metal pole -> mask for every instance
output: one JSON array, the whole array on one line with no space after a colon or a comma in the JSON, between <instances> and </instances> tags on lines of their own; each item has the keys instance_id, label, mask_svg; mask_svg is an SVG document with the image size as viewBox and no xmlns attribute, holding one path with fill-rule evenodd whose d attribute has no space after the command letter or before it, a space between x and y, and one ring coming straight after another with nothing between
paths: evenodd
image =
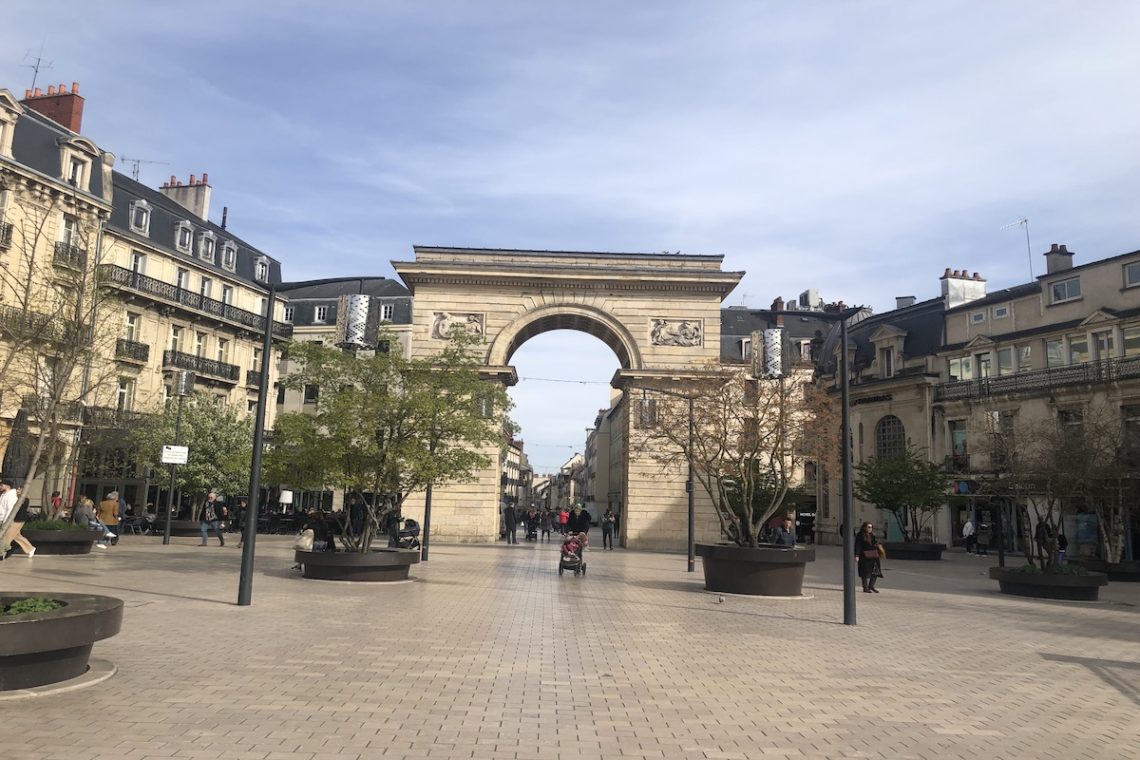
<instances>
[{"instance_id":1,"label":"metal pole","mask_svg":"<svg viewBox=\"0 0 1140 760\"><path fill-rule=\"evenodd\" d=\"M432 484L429 482L425 490L425 503L423 533L423 537L421 551L421 561L428 562L429 544L431 507L432 497Z\"/></svg>"},{"instance_id":2,"label":"metal pole","mask_svg":"<svg viewBox=\"0 0 1140 760\"><path fill-rule=\"evenodd\" d=\"M263 443L272 346L272 333L274 322L277 282L271 282L269 291L265 317L266 321L263 339L262 363L260 374L257 409L253 439L253 447L246 520L243 529L243 549L239 582L238 606L247 606L251 604L253 571L257 523L260 512L260 471Z\"/></svg>"},{"instance_id":3,"label":"metal pole","mask_svg":"<svg viewBox=\"0 0 1140 760\"><path fill-rule=\"evenodd\" d=\"M695 515L693 469L694 414L693 397L689 395L688 399L688 472L686 486L688 501L688 509L687 572L695 572Z\"/></svg>"},{"instance_id":4,"label":"metal pole","mask_svg":"<svg viewBox=\"0 0 1140 760\"><path fill-rule=\"evenodd\" d=\"M856 612L854 550L854 520L852 500L852 478L849 383L847 313L840 312L840 361L839 370L841 374L841 424L842 488L843 558L844 625L856 625Z\"/></svg>"},{"instance_id":5,"label":"metal pole","mask_svg":"<svg viewBox=\"0 0 1140 760\"><path fill-rule=\"evenodd\" d=\"M163 544L168 545L171 541L171 530L173 499L175 488L177 465L171 464L171 474L166 507L166 518L164 532ZM183 396L179 392L177 406L174 445L180 445L180 430ZM178 393L181 385L176 372L174 379L175 392Z\"/></svg>"},{"instance_id":6,"label":"metal pole","mask_svg":"<svg viewBox=\"0 0 1140 760\"><path fill-rule=\"evenodd\" d=\"M995 514L995 530L998 541L998 560L1000 569L1005 567L1005 550L1004 519L1005 499L991 499L991 504L996 503L994 510Z\"/></svg>"}]
</instances>

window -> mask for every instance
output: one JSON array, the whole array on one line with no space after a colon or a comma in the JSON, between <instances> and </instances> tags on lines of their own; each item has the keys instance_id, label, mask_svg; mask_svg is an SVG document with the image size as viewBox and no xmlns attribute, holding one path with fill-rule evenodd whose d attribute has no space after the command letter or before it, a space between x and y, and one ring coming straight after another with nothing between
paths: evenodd
<instances>
[{"instance_id":1,"label":"window","mask_svg":"<svg viewBox=\"0 0 1140 760\"><path fill-rule=\"evenodd\" d=\"M876 424L875 433L875 457L880 458L896 458L902 456L906 449L905 429L900 419L893 415L886 415Z\"/></svg>"},{"instance_id":2,"label":"window","mask_svg":"<svg viewBox=\"0 0 1140 760\"><path fill-rule=\"evenodd\" d=\"M175 284L178 289L188 289L190 277L189 270L182 268L178 268L176 275L176 282Z\"/></svg>"},{"instance_id":3,"label":"window","mask_svg":"<svg viewBox=\"0 0 1140 760\"><path fill-rule=\"evenodd\" d=\"M84 177L86 165L83 160L72 156L69 160L67 178L68 183L76 187L81 187L84 183Z\"/></svg>"},{"instance_id":4,"label":"window","mask_svg":"<svg viewBox=\"0 0 1140 760\"><path fill-rule=\"evenodd\" d=\"M326 321L328 314L328 306L316 306L314 310L314 321L318 323L322 323Z\"/></svg>"},{"instance_id":5,"label":"window","mask_svg":"<svg viewBox=\"0 0 1140 760\"><path fill-rule=\"evenodd\" d=\"M1099 360L1104 359L1112 359L1115 355L1115 343L1113 330L1099 332L1093 333L1093 343L1095 348L1096 354L1095 358Z\"/></svg>"},{"instance_id":6,"label":"window","mask_svg":"<svg viewBox=\"0 0 1140 760\"><path fill-rule=\"evenodd\" d=\"M1046 364L1047 368L1056 368L1065 365L1064 357L1063 340L1059 338L1045 340Z\"/></svg>"},{"instance_id":7,"label":"window","mask_svg":"<svg viewBox=\"0 0 1140 760\"><path fill-rule=\"evenodd\" d=\"M79 242L78 221L76 217L69 215L63 215L62 229L60 241L68 245L79 247Z\"/></svg>"},{"instance_id":8,"label":"window","mask_svg":"<svg viewBox=\"0 0 1140 760\"><path fill-rule=\"evenodd\" d=\"M220 363L228 363L229 359L229 348L230 340L219 338L217 342L217 361Z\"/></svg>"},{"instance_id":9,"label":"window","mask_svg":"<svg viewBox=\"0 0 1140 760\"><path fill-rule=\"evenodd\" d=\"M742 338L740 341L742 359L747 360L752 357L752 343L751 338Z\"/></svg>"},{"instance_id":10,"label":"window","mask_svg":"<svg viewBox=\"0 0 1140 760\"><path fill-rule=\"evenodd\" d=\"M1088 338L1084 333L1077 335L1071 335L1068 340L1069 350L1068 354L1069 358L1069 364L1078 364L1088 362L1090 358Z\"/></svg>"},{"instance_id":11,"label":"window","mask_svg":"<svg viewBox=\"0 0 1140 760\"><path fill-rule=\"evenodd\" d=\"M1081 297L1080 282L1079 277L1077 277L1053 283L1051 287L1052 303L1059 303L1078 299Z\"/></svg>"},{"instance_id":12,"label":"window","mask_svg":"<svg viewBox=\"0 0 1140 760\"><path fill-rule=\"evenodd\" d=\"M133 251L131 257L131 271L141 275L145 274L146 268L146 255L137 251Z\"/></svg>"},{"instance_id":13,"label":"window","mask_svg":"<svg viewBox=\"0 0 1140 760\"><path fill-rule=\"evenodd\" d=\"M318 402L319 392L318 386L310 384L306 384L303 388L303 404L314 404Z\"/></svg>"},{"instance_id":14,"label":"window","mask_svg":"<svg viewBox=\"0 0 1140 760\"><path fill-rule=\"evenodd\" d=\"M1140 325L1131 325L1123 329L1123 355L1127 357L1132 356L1140 355Z\"/></svg>"},{"instance_id":15,"label":"window","mask_svg":"<svg viewBox=\"0 0 1140 760\"><path fill-rule=\"evenodd\" d=\"M956 471L963 471L967 469L969 464L967 442L967 428L965 420L953 420L948 422L949 434L952 456L952 463Z\"/></svg>"},{"instance_id":16,"label":"window","mask_svg":"<svg viewBox=\"0 0 1140 760\"><path fill-rule=\"evenodd\" d=\"M1008 375L1014 373L1014 350L1011 346L1006 348L1001 348L996 351L998 375Z\"/></svg>"},{"instance_id":17,"label":"window","mask_svg":"<svg viewBox=\"0 0 1140 760\"><path fill-rule=\"evenodd\" d=\"M210 298L212 289L212 279L205 277L201 277L200 283L199 294L205 298Z\"/></svg>"},{"instance_id":18,"label":"window","mask_svg":"<svg viewBox=\"0 0 1140 760\"><path fill-rule=\"evenodd\" d=\"M948 378L950 382L955 382L966 378L963 377L963 360L960 358L952 358L948 360Z\"/></svg>"},{"instance_id":19,"label":"window","mask_svg":"<svg viewBox=\"0 0 1140 760\"><path fill-rule=\"evenodd\" d=\"M986 320L986 313L982 311L971 313L970 318L971 324L975 324L984 323Z\"/></svg>"},{"instance_id":20,"label":"window","mask_svg":"<svg viewBox=\"0 0 1140 760\"><path fill-rule=\"evenodd\" d=\"M881 378L887 378L893 377L894 372L893 361L893 348L885 348L880 351L880 362Z\"/></svg>"},{"instance_id":21,"label":"window","mask_svg":"<svg viewBox=\"0 0 1140 760\"><path fill-rule=\"evenodd\" d=\"M236 267L236 256L237 250L236 245L228 241L223 244L222 266L227 270L234 271Z\"/></svg>"},{"instance_id":22,"label":"window","mask_svg":"<svg viewBox=\"0 0 1140 760\"><path fill-rule=\"evenodd\" d=\"M1125 465L1132 469L1140 468L1140 405L1127 405L1122 407L1122 456Z\"/></svg>"},{"instance_id":23,"label":"window","mask_svg":"<svg viewBox=\"0 0 1140 760\"><path fill-rule=\"evenodd\" d=\"M992 311L993 317L995 319L1001 319L1008 318L1010 311L1008 304L1001 306L995 306Z\"/></svg>"},{"instance_id":24,"label":"window","mask_svg":"<svg viewBox=\"0 0 1140 760\"><path fill-rule=\"evenodd\" d=\"M171 335L170 350L174 352L181 352L183 344L183 328L176 325L171 325Z\"/></svg>"},{"instance_id":25,"label":"window","mask_svg":"<svg viewBox=\"0 0 1140 760\"><path fill-rule=\"evenodd\" d=\"M977 354L975 358L977 363L977 376L979 379L983 378L987 378L991 376L991 355L988 353Z\"/></svg>"},{"instance_id":26,"label":"window","mask_svg":"<svg viewBox=\"0 0 1140 760\"><path fill-rule=\"evenodd\" d=\"M1030 344L1016 346L1017 358L1017 372L1025 372L1032 370L1032 348Z\"/></svg>"},{"instance_id":27,"label":"window","mask_svg":"<svg viewBox=\"0 0 1140 760\"><path fill-rule=\"evenodd\" d=\"M394 311L394 305L390 304L381 304L381 321L390 321L393 319Z\"/></svg>"},{"instance_id":28,"label":"window","mask_svg":"<svg viewBox=\"0 0 1140 760\"><path fill-rule=\"evenodd\" d=\"M192 246L194 233L193 226L187 222L183 221L178 223L175 238L175 244L177 249L181 252L190 254Z\"/></svg>"},{"instance_id":29,"label":"window","mask_svg":"<svg viewBox=\"0 0 1140 760\"><path fill-rule=\"evenodd\" d=\"M134 389L134 382L132 379L119 379L116 402L116 409L119 411L131 411L133 407Z\"/></svg>"},{"instance_id":30,"label":"window","mask_svg":"<svg viewBox=\"0 0 1140 760\"><path fill-rule=\"evenodd\" d=\"M1083 426L1083 412L1078 409L1060 409L1057 413L1058 424L1066 434L1076 434L1080 432Z\"/></svg>"},{"instance_id":31,"label":"window","mask_svg":"<svg viewBox=\"0 0 1140 760\"><path fill-rule=\"evenodd\" d=\"M204 357L206 350L207 341L208 337L206 333L202 332L197 332L195 336L195 355L199 357Z\"/></svg>"},{"instance_id":32,"label":"window","mask_svg":"<svg viewBox=\"0 0 1140 760\"><path fill-rule=\"evenodd\" d=\"M127 312L125 316L124 330L122 337L127 340L134 342L139 341L141 314Z\"/></svg>"},{"instance_id":33,"label":"window","mask_svg":"<svg viewBox=\"0 0 1140 760\"><path fill-rule=\"evenodd\" d=\"M263 259L258 259L255 264L255 279L259 281L268 281L269 266L267 261Z\"/></svg>"},{"instance_id":34,"label":"window","mask_svg":"<svg viewBox=\"0 0 1140 760\"><path fill-rule=\"evenodd\" d=\"M295 307L290 306L286 306L284 309L284 321L288 323L292 323L294 321Z\"/></svg>"},{"instance_id":35,"label":"window","mask_svg":"<svg viewBox=\"0 0 1140 760\"><path fill-rule=\"evenodd\" d=\"M286 392L284 386L277 384L277 392L276 403L279 405L283 405L285 402L285 394Z\"/></svg>"},{"instance_id":36,"label":"window","mask_svg":"<svg viewBox=\"0 0 1140 760\"><path fill-rule=\"evenodd\" d=\"M201 259L210 263L216 263L216 241L213 233L205 232L200 235L198 254Z\"/></svg>"},{"instance_id":37,"label":"window","mask_svg":"<svg viewBox=\"0 0 1140 760\"><path fill-rule=\"evenodd\" d=\"M1124 287L1130 287L1140 285L1140 262L1131 262L1123 266L1124 274Z\"/></svg>"},{"instance_id":38,"label":"window","mask_svg":"<svg viewBox=\"0 0 1140 760\"><path fill-rule=\"evenodd\" d=\"M229 305L233 305L233 300L234 290L232 286L226 285L222 285L222 303Z\"/></svg>"},{"instance_id":39,"label":"window","mask_svg":"<svg viewBox=\"0 0 1140 760\"><path fill-rule=\"evenodd\" d=\"M657 423L657 400L643 397L639 403L639 423L642 428L653 428Z\"/></svg>"},{"instance_id":40,"label":"window","mask_svg":"<svg viewBox=\"0 0 1140 760\"><path fill-rule=\"evenodd\" d=\"M253 359L252 364L252 371L257 372L261 371L261 363L262 349L254 346L252 356Z\"/></svg>"},{"instance_id":41,"label":"window","mask_svg":"<svg viewBox=\"0 0 1140 760\"><path fill-rule=\"evenodd\" d=\"M149 235L149 225L151 212L148 204L144 201L140 200L136 200L130 204L129 217L129 225L132 231L144 235Z\"/></svg>"}]
</instances>

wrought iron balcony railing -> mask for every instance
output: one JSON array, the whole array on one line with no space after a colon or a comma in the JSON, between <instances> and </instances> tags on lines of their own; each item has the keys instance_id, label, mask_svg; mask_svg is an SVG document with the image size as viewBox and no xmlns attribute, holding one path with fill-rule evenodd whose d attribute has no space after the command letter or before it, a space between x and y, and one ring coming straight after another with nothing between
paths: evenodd
<instances>
[{"instance_id":1,"label":"wrought iron balcony railing","mask_svg":"<svg viewBox=\"0 0 1140 760\"><path fill-rule=\"evenodd\" d=\"M90 325L78 324L57 314L48 314L9 305L0 305L0 330L18 339L30 342L67 342L90 341L94 335Z\"/></svg>"},{"instance_id":2,"label":"wrought iron balcony railing","mask_svg":"<svg viewBox=\"0 0 1140 760\"><path fill-rule=\"evenodd\" d=\"M147 344L123 338L119 338L116 343L115 355L117 359L146 363L149 358L149 345Z\"/></svg>"},{"instance_id":3,"label":"wrought iron balcony railing","mask_svg":"<svg viewBox=\"0 0 1140 760\"><path fill-rule=\"evenodd\" d=\"M248 328L262 334L265 328L265 316L238 308L231 305L116 265L106 264L100 266L99 273L102 281L138 293L179 305L195 312L207 314ZM273 336L280 338L289 338L292 334L292 325L275 321L273 325Z\"/></svg>"},{"instance_id":4,"label":"wrought iron balcony railing","mask_svg":"<svg viewBox=\"0 0 1140 760\"><path fill-rule=\"evenodd\" d=\"M1109 383L1129 379L1140 379L1140 356L1098 360L1076 365L1025 372L1009 375L943 383L935 387L935 401L948 401L978 399L1017 393L1033 393L1066 386Z\"/></svg>"},{"instance_id":5,"label":"wrought iron balcony railing","mask_svg":"<svg viewBox=\"0 0 1140 760\"><path fill-rule=\"evenodd\" d=\"M199 375L205 376L236 384L239 380L240 370L238 366L172 350L168 350L163 352L163 368L183 369L192 371Z\"/></svg>"},{"instance_id":6,"label":"wrought iron balcony railing","mask_svg":"<svg viewBox=\"0 0 1140 760\"><path fill-rule=\"evenodd\" d=\"M84 409L82 418L85 426L101 428L121 428L136 424L148 416L144 413L111 407L99 406L94 406Z\"/></svg>"},{"instance_id":7,"label":"wrought iron balcony railing","mask_svg":"<svg viewBox=\"0 0 1140 760\"><path fill-rule=\"evenodd\" d=\"M54 261L56 264L79 270L83 270L86 266L87 256L86 250L80 247L70 243L62 241L55 242L54 255Z\"/></svg>"},{"instance_id":8,"label":"wrought iron balcony railing","mask_svg":"<svg viewBox=\"0 0 1140 760\"><path fill-rule=\"evenodd\" d=\"M22 406L27 410L30 417L42 422L46 418L54 417L59 421L66 421L73 422L81 420L83 412L83 404L78 401L59 400L54 402L49 396L24 395L22 399Z\"/></svg>"},{"instance_id":9,"label":"wrought iron balcony railing","mask_svg":"<svg viewBox=\"0 0 1140 760\"><path fill-rule=\"evenodd\" d=\"M256 388L260 387L261 381L261 370L248 370L246 373L246 378L245 383L247 386Z\"/></svg>"},{"instance_id":10,"label":"wrought iron balcony railing","mask_svg":"<svg viewBox=\"0 0 1140 760\"><path fill-rule=\"evenodd\" d=\"M0 222L0 249L6 249L11 247L13 236L13 227L12 223L6 222Z\"/></svg>"}]
</instances>

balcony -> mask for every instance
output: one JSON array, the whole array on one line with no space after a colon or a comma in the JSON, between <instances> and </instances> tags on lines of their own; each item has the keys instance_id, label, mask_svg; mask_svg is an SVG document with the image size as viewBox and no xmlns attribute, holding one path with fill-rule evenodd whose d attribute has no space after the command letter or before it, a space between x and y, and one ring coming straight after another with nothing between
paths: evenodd
<instances>
[{"instance_id":1,"label":"balcony","mask_svg":"<svg viewBox=\"0 0 1140 760\"><path fill-rule=\"evenodd\" d=\"M265 328L265 316L238 308L224 302L209 298L166 282L114 265L106 264L99 267L99 274L101 281L135 293L147 296L161 303L169 303L178 305L197 315L204 314L230 322L262 334ZM292 325L274 321L273 330L274 337L288 339L292 334Z\"/></svg>"},{"instance_id":2,"label":"balcony","mask_svg":"<svg viewBox=\"0 0 1140 760\"><path fill-rule=\"evenodd\" d=\"M5 222L0 224L0 249L6 249L11 248L13 236L13 224Z\"/></svg>"},{"instance_id":3,"label":"balcony","mask_svg":"<svg viewBox=\"0 0 1140 760\"><path fill-rule=\"evenodd\" d=\"M149 416L143 413L112 407L95 406L84 409L82 418L85 426L106 429L117 429L128 428L141 422Z\"/></svg>"},{"instance_id":4,"label":"balcony","mask_svg":"<svg viewBox=\"0 0 1140 760\"><path fill-rule=\"evenodd\" d=\"M198 375L215 379L235 385L239 380L240 370L238 366L176 351L166 350L163 354L162 369L180 369L192 371Z\"/></svg>"},{"instance_id":5,"label":"balcony","mask_svg":"<svg viewBox=\"0 0 1140 760\"><path fill-rule=\"evenodd\" d=\"M1075 365L972 380L943 383L935 387L935 402L982 399L1010 394L1046 392L1056 388L1071 386L1112 383L1123 380L1140 379L1140 356L1101 360Z\"/></svg>"},{"instance_id":6,"label":"balcony","mask_svg":"<svg viewBox=\"0 0 1140 760\"><path fill-rule=\"evenodd\" d=\"M120 337L116 342L115 355L116 359L144 364L149 360L149 345Z\"/></svg>"},{"instance_id":7,"label":"balcony","mask_svg":"<svg viewBox=\"0 0 1140 760\"><path fill-rule=\"evenodd\" d=\"M22 399L22 407L27 409L30 418L43 422L43 415L49 417L54 416L58 422L79 422L82 418L84 405L78 401L71 401L61 400L53 402L51 398L46 396L26 395Z\"/></svg>"},{"instance_id":8,"label":"balcony","mask_svg":"<svg viewBox=\"0 0 1140 760\"><path fill-rule=\"evenodd\" d=\"M58 265L82 271L86 267L87 257L86 250L80 247L64 241L59 241L55 243L54 252L54 263Z\"/></svg>"},{"instance_id":9,"label":"balcony","mask_svg":"<svg viewBox=\"0 0 1140 760\"><path fill-rule=\"evenodd\" d=\"M246 375L245 383L248 387L255 388L259 388L261 384L261 370L247 370Z\"/></svg>"},{"instance_id":10,"label":"balcony","mask_svg":"<svg viewBox=\"0 0 1140 760\"><path fill-rule=\"evenodd\" d=\"M64 318L57 314L49 314L19 307L0 304L0 331L23 341L32 342L51 342L62 343L89 342L94 335L91 326L79 324Z\"/></svg>"}]
</instances>

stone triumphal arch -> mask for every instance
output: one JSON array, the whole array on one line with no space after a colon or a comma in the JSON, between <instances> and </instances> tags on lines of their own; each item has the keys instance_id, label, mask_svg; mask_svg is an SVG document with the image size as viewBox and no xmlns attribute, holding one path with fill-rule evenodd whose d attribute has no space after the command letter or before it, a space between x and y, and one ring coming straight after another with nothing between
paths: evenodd
<instances>
[{"instance_id":1,"label":"stone triumphal arch","mask_svg":"<svg viewBox=\"0 0 1140 760\"><path fill-rule=\"evenodd\" d=\"M414 356L435 354L456 325L483 338L485 378L511 386L518 380L510 359L526 340L550 330L571 329L594 335L611 348L621 363L612 383L625 394L612 413L611 448L620 459L620 539L631 548L683 548L687 534L685 472L664 472L660 464L630 448L631 404L625 402L646 387L668 388L720 358L720 313L723 300L744 274L721 271L722 256L499 250L415 246L415 261L393 261L393 266L414 296L411 349ZM497 538L499 506L498 451L488 450L493 464L471 482L436 487L432 504L432 535L452 541L490 542ZM712 539L719 529L706 501L699 513L698 538ZM421 502L408 505L412 514L422 507Z\"/></svg>"}]
</instances>

